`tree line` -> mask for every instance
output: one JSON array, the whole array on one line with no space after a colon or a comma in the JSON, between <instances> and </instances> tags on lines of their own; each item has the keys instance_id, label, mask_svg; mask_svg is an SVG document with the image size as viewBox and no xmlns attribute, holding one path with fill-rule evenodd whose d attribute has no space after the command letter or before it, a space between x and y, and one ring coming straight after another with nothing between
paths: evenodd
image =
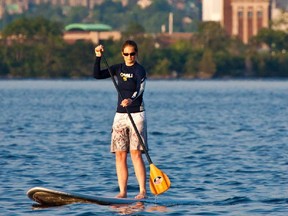
<instances>
[{"instance_id":1,"label":"tree line","mask_svg":"<svg viewBox=\"0 0 288 216\"><path fill-rule=\"evenodd\" d=\"M122 33L122 39L118 41L107 40L101 42L105 47L105 54L110 64L122 62L121 49L122 42L127 39L133 39L139 44L139 60L145 67L150 77L161 78L220 78L227 77L236 78L274 77L272 78L288 77L288 35L285 31L274 30L270 28L262 29L257 36L253 37L248 44L243 44L238 38L231 38L219 24L214 22L202 22L191 38L186 40L177 40L172 43L162 43L166 40L163 35L146 34L139 24L132 23ZM0 77L5 78L86 78L92 76L93 66L95 57L94 52L94 43L79 41L73 44L67 44L62 38L64 24L41 17L24 18L15 19L2 30L0 42Z\"/></svg>"},{"instance_id":2,"label":"tree line","mask_svg":"<svg viewBox=\"0 0 288 216\"><path fill-rule=\"evenodd\" d=\"M81 6L68 6L54 5L50 2L38 4L30 3L28 11L23 11L22 15L10 14L4 11L3 19L0 23L0 30L15 19L22 17L20 16L33 17L41 16L50 20L63 22L65 26L72 23L102 23L110 25L115 30L120 31L124 31L128 24L137 23L141 23L146 32L153 33L161 31L161 25L168 25L168 16L171 11L174 15L174 31L179 32L190 32L196 30L197 23L201 16L200 13L200 0L186 0L181 2L186 5L182 9L175 6L176 1L164 0L153 0L150 6L142 9L137 3L139 1L127 1L127 4L122 4L123 1L106 0L93 8L89 8ZM183 20L187 20L184 23Z\"/></svg>"}]
</instances>

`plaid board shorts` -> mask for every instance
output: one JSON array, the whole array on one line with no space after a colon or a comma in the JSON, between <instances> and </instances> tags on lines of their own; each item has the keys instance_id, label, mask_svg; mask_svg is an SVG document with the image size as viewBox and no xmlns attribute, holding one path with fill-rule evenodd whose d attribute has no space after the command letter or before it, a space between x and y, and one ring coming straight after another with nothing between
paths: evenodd
<instances>
[{"instance_id":1,"label":"plaid board shorts","mask_svg":"<svg viewBox=\"0 0 288 216\"><path fill-rule=\"evenodd\" d=\"M143 149L139 141L139 139L135 131L127 113L116 113L114 119L112 130L111 147L111 152L114 153L117 151L125 151L129 152L131 150L143 150ZM143 112L133 113L131 113L131 115L139 132L142 139L145 145L147 150L148 150L147 139L147 133L146 118L144 110Z\"/></svg>"}]
</instances>

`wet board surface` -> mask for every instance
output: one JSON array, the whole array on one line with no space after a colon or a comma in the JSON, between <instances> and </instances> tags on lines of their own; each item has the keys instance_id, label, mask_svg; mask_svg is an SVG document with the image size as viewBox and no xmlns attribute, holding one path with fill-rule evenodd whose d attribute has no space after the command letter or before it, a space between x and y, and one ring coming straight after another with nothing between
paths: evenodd
<instances>
[{"instance_id":1,"label":"wet board surface","mask_svg":"<svg viewBox=\"0 0 288 216\"><path fill-rule=\"evenodd\" d=\"M132 204L138 202L143 202L147 199L140 199L142 200L137 199L121 198L108 197L98 196L85 195L76 193L71 193L54 190L49 189L41 187L34 187L27 191L27 196L32 200L36 202L41 205L52 206L58 206L76 203L92 203L102 205L111 205Z\"/></svg>"}]
</instances>

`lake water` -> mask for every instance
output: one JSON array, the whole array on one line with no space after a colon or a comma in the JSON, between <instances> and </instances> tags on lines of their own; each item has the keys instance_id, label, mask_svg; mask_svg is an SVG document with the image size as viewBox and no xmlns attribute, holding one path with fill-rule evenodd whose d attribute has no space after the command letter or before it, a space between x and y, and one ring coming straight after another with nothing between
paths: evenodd
<instances>
[{"instance_id":1,"label":"lake water","mask_svg":"<svg viewBox=\"0 0 288 216\"><path fill-rule=\"evenodd\" d=\"M155 165L166 173L173 184L167 192L157 197L154 203L146 203L140 208L133 206L117 208L92 204L75 204L59 207L40 209L32 209L33 202L26 197L27 190L36 186L90 195L115 196L118 190L114 164L114 156L109 152L111 127L116 105L116 92L110 80L100 81L93 80L81 81L59 80L43 81L25 80L11 81L1 80L0 85L0 201L0 214L5 216L30 215L130 215L233 215L237 216L248 215L271 215L275 216L288 215L288 81L271 81L267 80L241 81L234 80L218 81L148 81L146 86L145 101L148 123L148 137L150 149L149 153ZM138 190L131 163L129 159L129 197L134 197ZM150 192L148 196L154 199Z\"/></svg>"}]
</instances>

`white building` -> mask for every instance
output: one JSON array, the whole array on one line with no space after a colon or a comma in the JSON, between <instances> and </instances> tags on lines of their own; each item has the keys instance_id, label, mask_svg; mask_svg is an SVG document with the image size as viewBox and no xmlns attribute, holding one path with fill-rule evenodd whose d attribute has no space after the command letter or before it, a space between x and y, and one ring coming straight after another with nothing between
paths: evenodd
<instances>
[{"instance_id":1,"label":"white building","mask_svg":"<svg viewBox=\"0 0 288 216\"><path fill-rule=\"evenodd\" d=\"M222 22L224 13L223 10L224 9L223 0L202 0L202 21L211 21Z\"/></svg>"}]
</instances>

